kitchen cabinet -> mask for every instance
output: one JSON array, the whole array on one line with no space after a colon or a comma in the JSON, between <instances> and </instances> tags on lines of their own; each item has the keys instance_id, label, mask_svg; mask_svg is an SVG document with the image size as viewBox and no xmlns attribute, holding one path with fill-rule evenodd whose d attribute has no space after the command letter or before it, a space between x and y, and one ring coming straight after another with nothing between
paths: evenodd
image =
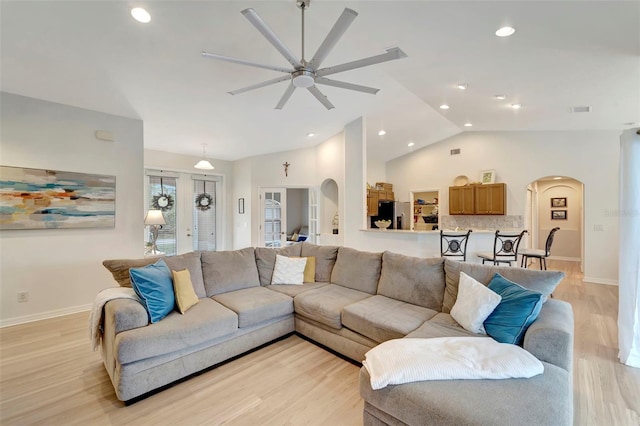
<instances>
[{"instance_id":1,"label":"kitchen cabinet","mask_svg":"<svg viewBox=\"0 0 640 426\"><path fill-rule=\"evenodd\" d=\"M475 185L470 186L449 187L449 214L454 215L468 215L475 214Z\"/></svg>"},{"instance_id":2,"label":"kitchen cabinet","mask_svg":"<svg viewBox=\"0 0 640 426\"><path fill-rule=\"evenodd\" d=\"M372 216L378 216L378 203L381 201L395 201L394 193L393 191L373 189L367 189L367 215Z\"/></svg>"},{"instance_id":3,"label":"kitchen cabinet","mask_svg":"<svg viewBox=\"0 0 640 426\"><path fill-rule=\"evenodd\" d=\"M506 191L505 184L501 183L491 184L477 185L475 189L475 214L498 215L504 215L506 208Z\"/></svg>"},{"instance_id":4,"label":"kitchen cabinet","mask_svg":"<svg viewBox=\"0 0 640 426\"><path fill-rule=\"evenodd\" d=\"M452 215L504 215L506 212L506 185L502 183L495 184L471 185L449 188L449 213Z\"/></svg>"}]
</instances>

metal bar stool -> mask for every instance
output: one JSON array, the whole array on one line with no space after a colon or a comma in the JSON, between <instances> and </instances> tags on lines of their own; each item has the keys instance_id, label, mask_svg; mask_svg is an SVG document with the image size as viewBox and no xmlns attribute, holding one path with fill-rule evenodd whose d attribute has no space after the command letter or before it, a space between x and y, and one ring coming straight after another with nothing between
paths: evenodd
<instances>
[{"instance_id":1,"label":"metal bar stool","mask_svg":"<svg viewBox=\"0 0 640 426\"><path fill-rule=\"evenodd\" d=\"M518 249L522 238L527 231L526 229L519 233L502 233L498 229L495 234L493 252L481 252L476 255L481 258L484 265L486 261L489 261L496 265L500 263L508 263L510 267L512 261L517 263Z\"/></svg>"},{"instance_id":2,"label":"metal bar stool","mask_svg":"<svg viewBox=\"0 0 640 426\"><path fill-rule=\"evenodd\" d=\"M561 228L555 226L550 232L548 236L546 241L544 250L538 249L523 249L520 253L522 256L521 267L527 268L527 262L529 258L535 258L539 259L540 267L541 270L547 270L546 258L550 256L550 251L553 241L555 233Z\"/></svg>"},{"instance_id":3,"label":"metal bar stool","mask_svg":"<svg viewBox=\"0 0 640 426\"><path fill-rule=\"evenodd\" d=\"M442 229L440 232L441 240L440 238L441 257L462 257L462 261L466 261L466 250L469 237L472 230L468 230L466 233L450 232L445 233Z\"/></svg>"}]
</instances>

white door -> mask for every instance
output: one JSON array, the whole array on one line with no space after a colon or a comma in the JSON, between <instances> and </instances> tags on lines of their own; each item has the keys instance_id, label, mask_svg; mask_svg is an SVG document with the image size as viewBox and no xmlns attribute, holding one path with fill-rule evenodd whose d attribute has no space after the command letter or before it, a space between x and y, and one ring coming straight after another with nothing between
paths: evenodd
<instances>
[{"instance_id":1,"label":"white door","mask_svg":"<svg viewBox=\"0 0 640 426\"><path fill-rule=\"evenodd\" d=\"M261 188L260 200L261 210L260 239L260 245L266 247L283 247L286 243L286 188Z\"/></svg>"},{"instance_id":2,"label":"white door","mask_svg":"<svg viewBox=\"0 0 640 426\"><path fill-rule=\"evenodd\" d=\"M318 192L318 188L309 188L308 193L309 199L308 203L309 209L309 232L308 241L314 244L318 244L319 237L320 233L319 226L319 211L320 211L318 203L319 199Z\"/></svg>"}]
</instances>

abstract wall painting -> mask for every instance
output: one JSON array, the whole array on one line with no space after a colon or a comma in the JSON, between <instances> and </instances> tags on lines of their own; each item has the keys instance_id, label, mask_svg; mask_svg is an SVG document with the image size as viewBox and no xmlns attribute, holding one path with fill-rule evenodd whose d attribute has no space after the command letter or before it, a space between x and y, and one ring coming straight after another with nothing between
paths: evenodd
<instances>
[{"instance_id":1,"label":"abstract wall painting","mask_svg":"<svg viewBox=\"0 0 640 426\"><path fill-rule=\"evenodd\" d=\"M116 180L115 176L4 166L0 166L0 230L19 229L55 229L78 228L107 228L115 226L115 190Z\"/></svg>"}]
</instances>

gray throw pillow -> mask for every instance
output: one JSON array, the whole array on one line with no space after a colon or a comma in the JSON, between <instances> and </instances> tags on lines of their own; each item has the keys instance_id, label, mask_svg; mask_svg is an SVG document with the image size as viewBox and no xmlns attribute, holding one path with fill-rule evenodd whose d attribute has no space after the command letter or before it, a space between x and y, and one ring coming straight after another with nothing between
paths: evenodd
<instances>
[{"instance_id":1,"label":"gray throw pillow","mask_svg":"<svg viewBox=\"0 0 640 426\"><path fill-rule=\"evenodd\" d=\"M173 271L188 270L194 290L199 299L206 297L206 293L204 283L201 260L201 252L191 252L180 255L164 257L164 259L168 267Z\"/></svg>"},{"instance_id":2,"label":"gray throw pillow","mask_svg":"<svg viewBox=\"0 0 640 426\"><path fill-rule=\"evenodd\" d=\"M382 258L382 254L362 251L346 247L340 247L338 253L337 259L331 275L331 283L337 284L346 287L371 294L376 294L378 284L380 277Z\"/></svg>"},{"instance_id":3,"label":"gray throw pillow","mask_svg":"<svg viewBox=\"0 0 640 426\"><path fill-rule=\"evenodd\" d=\"M260 282L255 259L255 251L253 247L249 247L241 250L210 252L201 252L201 260L203 267L203 275L206 294L207 297L236 290L260 286Z\"/></svg>"},{"instance_id":4,"label":"gray throw pillow","mask_svg":"<svg viewBox=\"0 0 640 426\"><path fill-rule=\"evenodd\" d=\"M337 257L339 246L322 246L306 242L302 242L301 257L315 257L316 266L315 281L318 282L330 282L332 273Z\"/></svg>"}]
</instances>

